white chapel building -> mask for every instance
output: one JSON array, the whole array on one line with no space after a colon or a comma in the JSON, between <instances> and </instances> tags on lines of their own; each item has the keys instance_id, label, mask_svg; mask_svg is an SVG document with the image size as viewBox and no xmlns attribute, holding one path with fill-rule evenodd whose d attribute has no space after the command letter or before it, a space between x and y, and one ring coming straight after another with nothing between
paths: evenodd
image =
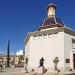
<instances>
[{"instance_id":1,"label":"white chapel building","mask_svg":"<svg viewBox=\"0 0 75 75\"><path fill-rule=\"evenodd\" d=\"M58 57L59 60L58 67L60 70L64 70L68 68L72 68L74 71L75 67L75 31L65 26L63 22L56 16L56 5L55 5L51 3L52 4L49 4L47 9L48 13L48 15L44 21L42 22L41 27L38 27L38 29L36 31L28 33L26 38L25 41L25 58L27 58L28 59L27 66L28 69L34 69L38 68L39 64L39 60L41 59L42 56L44 59L44 67L48 69L50 68L52 70L54 69L54 65L53 61L55 57Z\"/></svg>"}]
</instances>

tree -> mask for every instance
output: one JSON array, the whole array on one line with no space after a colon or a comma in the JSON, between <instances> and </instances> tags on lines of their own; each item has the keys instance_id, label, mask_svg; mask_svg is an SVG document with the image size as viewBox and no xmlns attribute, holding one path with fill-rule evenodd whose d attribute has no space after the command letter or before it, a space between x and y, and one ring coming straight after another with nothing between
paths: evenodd
<instances>
[{"instance_id":1,"label":"tree","mask_svg":"<svg viewBox=\"0 0 75 75\"><path fill-rule=\"evenodd\" d=\"M7 67L9 67L10 61L10 47L9 49L10 45L10 40L8 40L7 52Z\"/></svg>"},{"instance_id":2,"label":"tree","mask_svg":"<svg viewBox=\"0 0 75 75\"><path fill-rule=\"evenodd\" d=\"M19 61L22 62L24 59L23 55L20 55L19 57Z\"/></svg>"},{"instance_id":3,"label":"tree","mask_svg":"<svg viewBox=\"0 0 75 75\"><path fill-rule=\"evenodd\" d=\"M54 63L54 69L57 70L58 70L57 66L59 61L58 57L55 57L53 61Z\"/></svg>"},{"instance_id":4,"label":"tree","mask_svg":"<svg viewBox=\"0 0 75 75\"><path fill-rule=\"evenodd\" d=\"M18 65L20 66L22 62L24 59L23 55L21 55L19 56Z\"/></svg>"}]
</instances>

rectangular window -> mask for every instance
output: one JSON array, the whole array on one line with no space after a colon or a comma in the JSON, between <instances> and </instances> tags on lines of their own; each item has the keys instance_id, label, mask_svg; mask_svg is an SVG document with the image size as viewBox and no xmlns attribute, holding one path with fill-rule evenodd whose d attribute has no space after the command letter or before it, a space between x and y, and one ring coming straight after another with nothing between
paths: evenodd
<instances>
[{"instance_id":1,"label":"rectangular window","mask_svg":"<svg viewBox=\"0 0 75 75\"><path fill-rule=\"evenodd\" d=\"M36 40L37 39L37 35L34 35L33 39Z\"/></svg>"},{"instance_id":2,"label":"rectangular window","mask_svg":"<svg viewBox=\"0 0 75 75\"><path fill-rule=\"evenodd\" d=\"M58 36L58 32L54 32L54 36L57 37Z\"/></svg>"},{"instance_id":3,"label":"rectangular window","mask_svg":"<svg viewBox=\"0 0 75 75\"><path fill-rule=\"evenodd\" d=\"M34 37L37 37L37 35L34 35Z\"/></svg>"},{"instance_id":4,"label":"rectangular window","mask_svg":"<svg viewBox=\"0 0 75 75\"><path fill-rule=\"evenodd\" d=\"M75 49L75 39L72 39L72 48Z\"/></svg>"},{"instance_id":5,"label":"rectangular window","mask_svg":"<svg viewBox=\"0 0 75 75\"><path fill-rule=\"evenodd\" d=\"M54 32L54 34L58 34L58 32Z\"/></svg>"},{"instance_id":6,"label":"rectangular window","mask_svg":"<svg viewBox=\"0 0 75 75\"><path fill-rule=\"evenodd\" d=\"M47 38L47 34L43 34L43 37L44 39Z\"/></svg>"},{"instance_id":7,"label":"rectangular window","mask_svg":"<svg viewBox=\"0 0 75 75\"><path fill-rule=\"evenodd\" d=\"M38 38L41 39L42 39L42 35L38 35Z\"/></svg>"},{"instance_id":8,"label":"rectangular window","mask_svg":"<svg viewBox=\"0 0 75 75\"><path fill-rule=\"evenodd\" d=\"M70 59L66 59L66 63L70 63Z\"/></svg>"}]
</instances>

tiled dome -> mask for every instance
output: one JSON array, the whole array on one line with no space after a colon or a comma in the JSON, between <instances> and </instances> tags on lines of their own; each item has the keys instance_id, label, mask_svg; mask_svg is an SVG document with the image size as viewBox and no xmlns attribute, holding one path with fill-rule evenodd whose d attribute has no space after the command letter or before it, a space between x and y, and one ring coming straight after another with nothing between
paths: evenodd
<instances>
[{"instance_id":1,"label":"tiled dome","mask_svg":"<svg viewBox=\"0 0 75 75\"><path fill-rule=\"evenodd\" d=\"M64 25L62 21L57 17L49 17L51 18L47 18L43 21L42 26L50 26L54 24Z\"/></svg>"},{"instance_id":2,"label":"tiled dome","mask_svg":"<svg viewBox=\"0 0 75 75\"><path fill-rule=\"evenodd\" d=\"M49 7L54 7L56 10L56 5L52 3L50 3L47 8L47 11Z\"/></svg>"},{"instance_id":3,"label":"tiled dome","mask_svg":"<svg viewBox=\"0 0 75 75\"><path fill-rule=\"evenodd\" d=\"M64 25L64 23L57 17L56 17L55 13L56 9L56 5L52 3L48 5L47 9L48 13L48 17L42 22L41 27L40 26L38 30L49 28L58 27L63 27Z\"/></svg>"},{"instance_id":4,"label":"tiled dome","mask_svg":"<svg viewBox=\"0 0 75 75\"><path fill-rule=\"evenodd\" d=\"M64 25L64 23L57 17L52 16L52 17L47 18L42 22L41 27L38 28L38 30L49 28L58 27L63 27Z\"/></svg>"}]
</instances>

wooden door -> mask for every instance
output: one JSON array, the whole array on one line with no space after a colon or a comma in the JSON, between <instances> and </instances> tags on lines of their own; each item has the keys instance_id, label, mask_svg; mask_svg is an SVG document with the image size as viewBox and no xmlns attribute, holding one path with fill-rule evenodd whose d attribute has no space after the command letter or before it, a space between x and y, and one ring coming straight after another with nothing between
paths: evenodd
<instances>
[{"instance_id":1,"label":"wooden door","mask_svg":"<svg viewBox=\"0 0 75 75\"><path fill-rule=\"evenodd\" d=\"M73 54L73 67L75 70L75 54Z\"/></svg>"}]
</instances>

